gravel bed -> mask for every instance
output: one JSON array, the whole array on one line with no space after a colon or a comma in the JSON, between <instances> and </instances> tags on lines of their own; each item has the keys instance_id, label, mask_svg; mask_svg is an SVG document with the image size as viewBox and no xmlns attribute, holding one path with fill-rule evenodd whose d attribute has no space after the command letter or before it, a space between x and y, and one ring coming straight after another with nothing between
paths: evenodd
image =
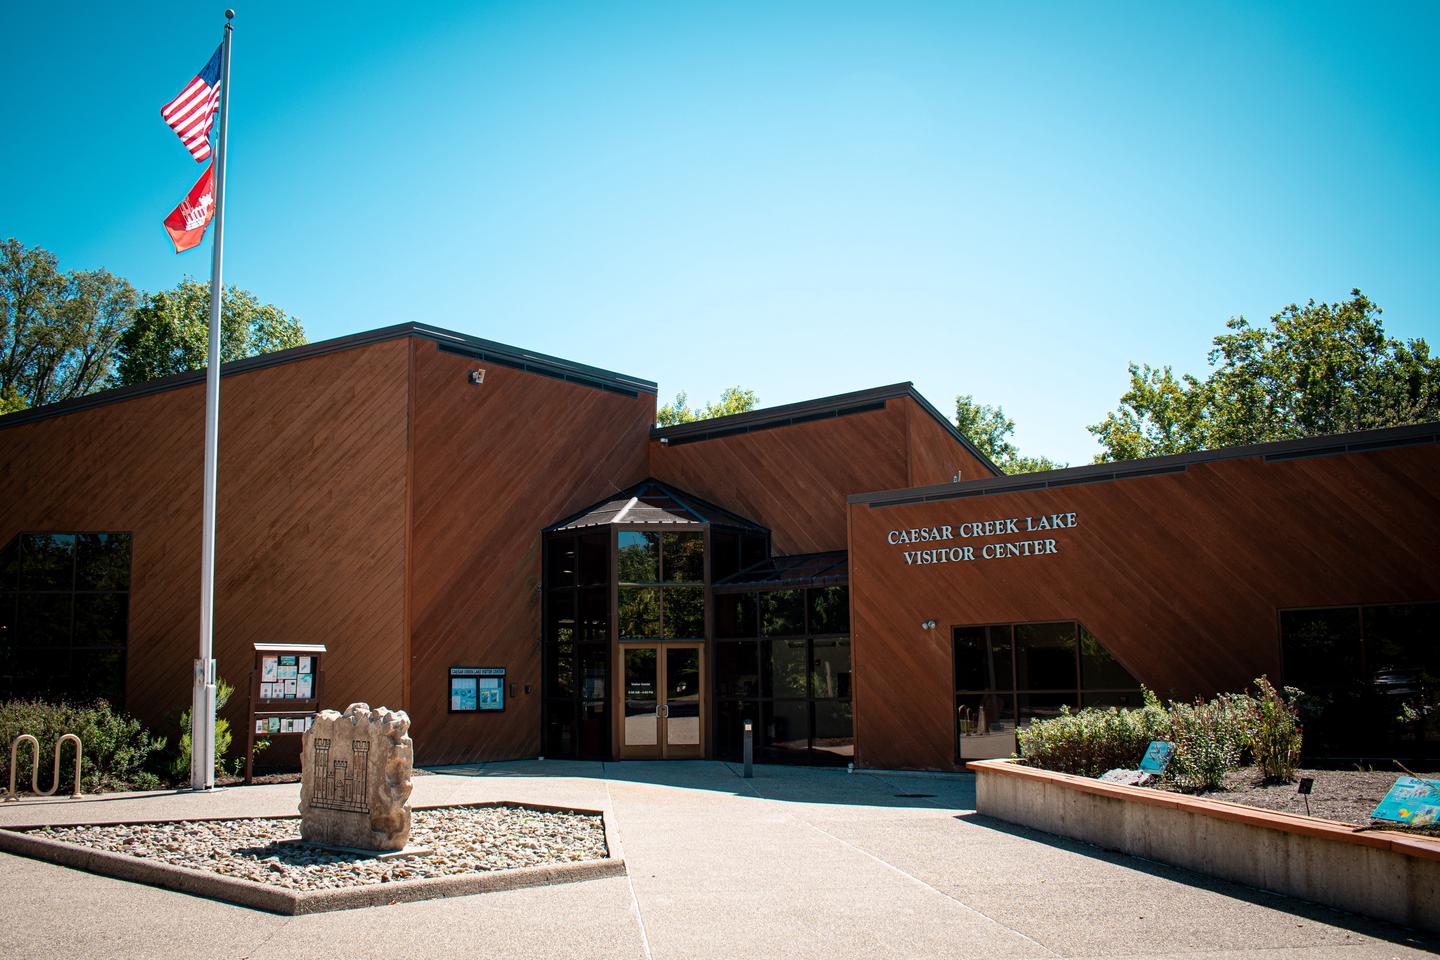
<instances>
[{"instance_id":1,"label":"gravel bed","mask_svg":"<svg viewBox=\"0 0 1440 960\"><path fill-rule=\"evenodd\" d=\"M1258 768L1249 767L1227 773L1224 790L1204 792L1200 796L1272 810L1304 815L1306 811L1305 798L1297 793L1298 777L1312 777L1315 781L1309 800L1309 815L1367 827L1371 826L1428 833L1433 831L1428 828L1409 828L1399 824L1372 820L1370 815L1402 773L1352 770L1299 770L1296 782L1284 784L1264 784ZM1435 773L1419 773L1428 779L1440 778Z\"/></svg>"},{"instance_id":2,"label":"gravel bed","mask_svg":"<svg viewBox=\"0 0 1440 960\"><path fill-rule=\"evenodd\" d=\"M384 860L371 856L338 852L299 842L299 818L242 819L129 825L46 827L29 831L32 835L297 890L316 890L477 873L520 867L597 860L608 856L600 814L538 811L516 806L476 807L455 806L413 811L411 845L432 850L430 855L394 857Z\"/></svg>"}]
</instances>

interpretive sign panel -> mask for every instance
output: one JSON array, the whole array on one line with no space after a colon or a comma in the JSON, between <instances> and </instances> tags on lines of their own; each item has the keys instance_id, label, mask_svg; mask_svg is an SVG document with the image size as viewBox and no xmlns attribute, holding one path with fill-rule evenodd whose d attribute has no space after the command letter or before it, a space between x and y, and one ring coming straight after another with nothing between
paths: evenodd
<instances>
[{"instance_id":1,"label":"interpretive sign panel","mask_svg":"<svg viewBox=\"0 0 1440 960\"><path fill-rule=\"evenodd\" d=\"M451 667L449 671L449 711L457 712L503 711L505 707L505 688L506 668L488 667Z\"/></svg>"},{"instance_id":2,"label":"interpretive sign panel","mask_svg":"<svg viewBox=\"0 0 1440 960\"><path fill-rule=\"evenodd\" d=\"M1372 814L1372 818L1418 826L1440 823L1440 780L1427 780L1410 777L1399 777Z\"/></svg>"}]
</instances>

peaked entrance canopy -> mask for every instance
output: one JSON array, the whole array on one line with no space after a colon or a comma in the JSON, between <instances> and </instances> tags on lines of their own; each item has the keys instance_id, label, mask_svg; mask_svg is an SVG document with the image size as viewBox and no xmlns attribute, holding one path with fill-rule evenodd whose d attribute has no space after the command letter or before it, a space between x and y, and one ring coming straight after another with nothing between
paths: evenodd
<instances>
[{"instance_id":1,"label":"peaked entrance canopy","mask_svg":"<svg viewBox=\"0 0 1440 960\"><path fill-rule=\"evenodd\" d=\"M711 525L731 527L768 534L766 529L751 521L653 479L647 479L602 501L567 519L546 529L547 533L601 526L607 524Z\"/></svg>"}]
</instances>

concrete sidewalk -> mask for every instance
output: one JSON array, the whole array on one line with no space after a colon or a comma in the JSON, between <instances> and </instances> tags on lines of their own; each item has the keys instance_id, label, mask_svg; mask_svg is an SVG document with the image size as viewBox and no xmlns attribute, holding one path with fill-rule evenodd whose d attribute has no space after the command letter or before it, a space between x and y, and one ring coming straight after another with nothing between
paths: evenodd
<instances>
[{"instance_id":1,"label":"concrete sidewalk","mask_svg":"<svg viewBox=\"0 0 1440 960\"><path fill-rule=\"evenodd\" d=\"M1422 956L1440 944L1397 928L1017 828L973 814L973 780L761 766L749 782L727 763L611 763L531 762L445 769L415 780L415 805L507 799L606 809L619 833L629 877L288 919L0 854L5 957L427 958L464 957L690 958L1069 957L1361 958ZM0 825L294 814L299 785L232 787L208 796L174 794L0 806Z\"/></svg>"}]
</instances>

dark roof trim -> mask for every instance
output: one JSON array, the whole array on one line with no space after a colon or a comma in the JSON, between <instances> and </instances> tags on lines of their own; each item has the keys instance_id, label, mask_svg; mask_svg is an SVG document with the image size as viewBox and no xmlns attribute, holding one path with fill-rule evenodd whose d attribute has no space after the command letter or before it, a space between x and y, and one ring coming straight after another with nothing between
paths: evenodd
<instances>
[{"instance_id":1,"label":"dark roof trim","mask_svg":"<svg viewBox=\"0 0 1440 960\"><path fill-rule=\"evenodd\" d=\"M1440 442L1440 422L1421 424L1234 447L1111 463L1105 463L990 479L851 495L847 501L852 504L868 504L871 508L1045 489L1081 484L1186 472L1191 465L1251 457L1263 457L1265 463Z\"/></svg>"},{"instance_id":2,"label":"dark roof trim","mask_svg":"<svg viewBox=\"0 0 1440 960\"><path fill-rule=\"evenodd\" d=\"M782 555L765 559L715 582L712 587L715 593L724 594L775 589L793 589L797 587L837 585L848 584L848 550L806 554ZM752 579L756 573L773 569L777 561L802 561L807 560L828 561L815 576L767 579Z\"/></svg>"},{"instance_id":3,"label":"dark roof trim","mask_svg":"<svg viewBox=\"0 0 1440 960\"><path fill-rule=\"evenodd\" d=\"M610 526L647 525L646 521L616 520L612 518L586 523L578 522L609 504L624 498L636 498L652 487L675 501L684 510L695 518L694 525L706 524L768 534L769 529L735 512L702 499L662 481L649 477L609 496L543 529L541 533L564 532ZM674 525L688 524L688 521L672 521ZM649 525L662 526L666 524L650 522Z\"/></svg>"},{"instance_id":4,"label":"dark roof trim","mask_svg":"<svg viewBox=\"0 0 1440 960\"><path fill-rule=\"evenodd\" d=\"M431 340L448 352L470 356L522 370L553 376L566 381L635 396L640 392L656 394L656 383L420 323L408 322L221 364L221 376L225 377L409 336ZM73 399L0 416L1 429L205 382L206 372L203 368L131 386L113 388Z\"/></svg>"},{"instance_id":5,"label":"dark roof trim","mask_svg":"<svg viewBox=\"0 0 1440 960\"><path fill-rule=\"evenodd\" d=\"M702 441L882 409L886 400L903 397L910 398L939 423L975 458L999 477L1002 472L967 438L908 382L900 383L671 426L651 428L651 437L669 445Z\"/></svg>"}]
</instances>

